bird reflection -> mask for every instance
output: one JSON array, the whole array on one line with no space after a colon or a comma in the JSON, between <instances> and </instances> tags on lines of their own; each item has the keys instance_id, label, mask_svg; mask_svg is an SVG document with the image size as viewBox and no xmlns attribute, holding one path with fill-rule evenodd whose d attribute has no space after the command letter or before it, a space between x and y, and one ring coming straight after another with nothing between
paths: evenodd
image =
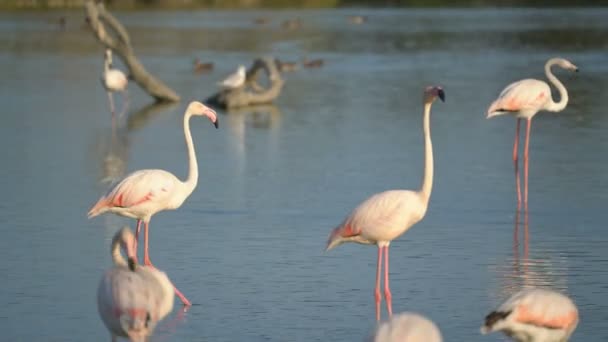
<instances>
[{"instance_id":1,"label":"bird reflection","mask_svg":"<svg viewBox=\"0 0 608 342\"><path fill-rule=\"evenodd\" d=\"M145 106L130 114L124 125L119 122L112 124L111 133L109 137L105 136L98 138L96 145L98 149L99 157L101 164L101 173L98 179L99 184L107 187L124 177L126 173L130 142L129 141L129 134L140 129L153 119L162 113L169 112L171 108L175 107L177 103L158 103L154 102Z\"/></svg>"}]
</instances>

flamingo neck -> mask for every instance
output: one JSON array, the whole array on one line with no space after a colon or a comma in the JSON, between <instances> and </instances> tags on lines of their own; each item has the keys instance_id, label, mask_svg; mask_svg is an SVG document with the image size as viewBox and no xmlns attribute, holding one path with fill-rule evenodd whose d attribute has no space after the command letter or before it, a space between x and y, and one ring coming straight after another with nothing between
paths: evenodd
<instances>
[{"instance_id":1,"label":"flamingo neck","mask_svg":"<svg viewBox=\"0 0 608 342\"><path fill-rule=\"evenodd\" d=\"M432 190L433 180L433 167L434 167L432 143L431 139L430 124L430 114L431 102L424 104L423 124L424 144L425 159L424 162L424 173L422 185L419 193L421 194L426 203L428 202Z\"/></svg>"},{"instance_id":2,"label":"flamingo neck","mask_svg":"<svg viewBox=\"0 0 608 342\"><path fill-rule=\"evenodd\" d=\"M556 112L562 111L566 106L569 99L567 90L564 86L551 71L552 66L558 63L558 59L551 59L546 63L545 68L545 73L550 82L558 89L560 96L559 102L555 102L552 97L547 104L545 109L549 111Z\"/></svg>"},{"instance_id":3,"label":"flamingo neck","mask_svg":"<svg viewBox=\"0 0 608 342\"><path fill-rule=\"evenodd\" d=\"M192 193L196 186L198 181L198 167L196 155L192 138L189 122L192 115L189 111L184 116L184 120L183 124L184 128L185 140L187 149L189 165L188 174L186 181L184 182L186 194L185 195L187 196Z\"/></svg>"},{"instance_id":4,"label":"flamingo neck","mask_svg":"<svg viewBox=\"0 0 608 342\"><path fill-rule=\"evenodd\" d=\"M114 264L117 266L127 267L128 265L125 259L122 255L120 250L121 248L121 244L120 240L116 239L115 239L112 244L111 251L112 259Z\"/></svg>"}]
</instances>

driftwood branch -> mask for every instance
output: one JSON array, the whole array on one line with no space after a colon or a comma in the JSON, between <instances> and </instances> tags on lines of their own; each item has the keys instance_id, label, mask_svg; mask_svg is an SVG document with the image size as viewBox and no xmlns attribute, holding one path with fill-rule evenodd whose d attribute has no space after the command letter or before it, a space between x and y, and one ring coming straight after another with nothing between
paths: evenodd
<instances>
[{"instance_id":1,"label":"driftwood branch","mask_svg":"<svg viewBox=\"0 0 608 342\"><path fill-rule=\"evenodd\" d=\"M284 82L278 69L275 59L272 57L257 58L247 71L245 85L236 89L223 89L218 93L213 95L206 100L207 104L224 108L235 108L255 105L272 103L280 95ZM268 78L269 86L265 87L259 84L258 80L263 71Z\"/></svg>"},{"instance_id":2,"label":"driftwood branch","mask_svg":"<svg viewBox=\"0 0 608 342\"><path fill-rule=\"evenodd\" d=\"M104 3L97 3L90 0L85 3L85 9L87 17L87 22L98 40L105 46L111 49L122 59L129 70L130 77L146 91L150 95L158 101L179 101L179 95L154 76L148 72L137 58L133 50L127 30L124 27L112 14L105 9Z\"/></svg>"}]
</instances>

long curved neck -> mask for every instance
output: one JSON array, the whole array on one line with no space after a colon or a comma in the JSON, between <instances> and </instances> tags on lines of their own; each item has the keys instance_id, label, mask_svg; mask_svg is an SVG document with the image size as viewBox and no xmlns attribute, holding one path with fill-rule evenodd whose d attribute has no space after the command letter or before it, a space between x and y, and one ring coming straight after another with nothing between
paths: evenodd
<instances>
[{"instance_id":1,"label":"long curved neck","mask_svg":"<svg viewBox=\"0 0 608 342\"><path fill-rule=\"evenodd\" d=\"M117 266L122 266L127 267L128 265L126 261L122 255L120 249L121 249L121 245L119 240L115 240L112 244L111 252L113 263Z\"/></svg>"},{"instance_id":2,"label":"long curved neck","mask_svg":"<svg viewBox=\"0 0 608 342\"><path fill-rule=\"evenodd\" d=\"M184 122L183 124L184 128L185 140L188 154L189 166L187 179L184 183L186 191L188 195L193 191L197 184L198 180L198 167L196 155L192 138L189 122L192 115L188 111L184 116Z\"/></svg>"},{"instance_id":3,"label":"long curved neck","mask_svg":"<svg viewBox=\"0 0 608 342\"><path fill-rule=\"evenodd\" d=\"M424 173L423 180L420 192L425 201L429 200L432 189L433 181L433 166L434 166L432 145L430 127L430 115L431 103L425 103L424 106L423 122L424 144L425 157L424 164Z\"/></svg>"},{"instance_id":4,"label":"long curved neck","mask_svg":"<svg viewBox=\"0 0 608 342\"><path fill-rule=\"evenodd\" d=\"M551 100L546 106L546 110L556 112L562 111L566 106L569 100L568 93L566 89L562 83L555 77L551 71L551 67L556 64L557 64L557 60L549 60L545 66L545 73L550 82L558 89L560 96L560 102L555 102L552 97Z\"/></svg>"}]
</instances>

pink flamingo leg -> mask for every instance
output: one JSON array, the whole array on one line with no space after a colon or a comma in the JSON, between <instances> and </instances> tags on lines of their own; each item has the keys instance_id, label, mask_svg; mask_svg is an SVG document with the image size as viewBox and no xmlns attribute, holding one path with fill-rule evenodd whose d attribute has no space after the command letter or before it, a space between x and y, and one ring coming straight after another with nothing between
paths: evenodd
<instances>
[{"instance_id":1,"label":"pink flamingo leg","mask_svg":"<svg viewBox=\"0 0 608 342\"><path fill-rule=\"evenodd\" d=\"M526 136L524 156L524 210L527 211L528 209L528 172L529 158L528 160L529 152L529 143L531 127L531 119L528 119L527 122Z\"/></svg>"},{"instance_id":2,"label":"pink flamingo leg","mask_svg":"<svg viewBox=\"0 0 608 342\"><path fill-rule=\"evenodd\" d=\"M517 117L516 126L516 131L513 150L513 158L515 174L516 181L517 201L517 209L520 210L521 206L521 194L520 179L518 171L518 143L519 139L520 123L521 119Z\"/></svg>"},{"instance_id":3,"label":"pink flamingo leg","mask_svg":"<svg viewBox=\"0 0 608 342\"><path fill-rule=\"evenodd\" d=\"M111 92L109 91L107 91L108 98L109 102L110 109L112 117L112 121L114 121L115 117L115 111L113 97Z\"/></svg>"},{"instance_id":4,"label":"pink flamingo leg","mask_svg":"<svg viewBox=\"0 0 608 342\"><path fill-rule=\"evenodd\" d=\"M385 265L384 270L384 291L388 314L389 318L392 316L392 295L390 291L389 282L389 246L385 246L384 249L384 255L385 259L384 261Z\"/></svg>"},{"instance_id":5,"label":"pink flamingo leg","mask_svg":"<svg viewBox=\"0 0 608 342\"><path fill-rule=\"evenodd\" d=\"M149 257L148 248L148 240L149 226L149 222L145 222L144 225L144 265L156 268L151 262ZM190 301L180 292L174 284L173 285L175 293L180 299L185 306L190 306L192 305Z\"/></svg>"},{"instance_id":6,"label":"pink flamingo leg","mask_svg":"<svg viewBox=\"0 0 608 342\"><path fill-rule=\"evenodd\" d=\"M138 242L139 235L141 228L141 221L139 218L137 221L137 225L135 234L134 249L136 254L137 254Z\"/></svg>"},{"instance_id":7,"label":"pink flamingo leg","mask_svg":"<svg viewBox=\"0 0 608 342\"><path fill-rule=\"evenodd\" d=\"M377 269L376 276L375 297L376 319L378 322L380 319L380 306L381 302L380 283L381 268L382 260L382 252L383 248L382 247L378 247L378 254Z\"/></svg>"}]
</instances>

